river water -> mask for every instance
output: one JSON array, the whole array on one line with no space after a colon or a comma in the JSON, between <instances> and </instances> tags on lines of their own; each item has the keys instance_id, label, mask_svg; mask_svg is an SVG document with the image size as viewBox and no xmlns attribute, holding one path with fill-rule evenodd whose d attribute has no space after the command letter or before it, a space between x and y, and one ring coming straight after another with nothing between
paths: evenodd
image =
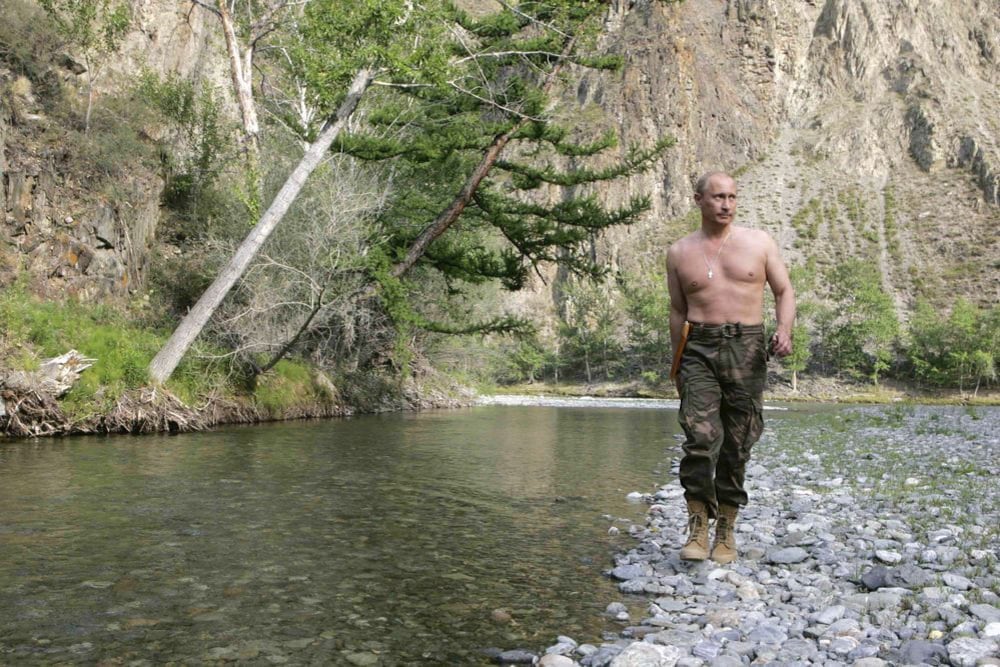
<instances>
[{"instance_id":1,"label":"river water","mask_svg":"<svg viewBox=\"0 0 1000 667\"><path fill-rule=\"evenodd\" d=\"M649 492L670 476L670 463L679 453L675 410L667 405L639 404L647 410L593 402L585 407L495 405L468 409L226 429L178 436L94 437L0 443L0 664L157 664L236 660L249 664L484 664L483 647L542 649L562 633L592 644L617 627L601 614L609 602L622 599L613 582L602 576L614 552L629 549L628 522L642 522L647 506L626 501L629 491Z\"/></svg>"}]
</instances>

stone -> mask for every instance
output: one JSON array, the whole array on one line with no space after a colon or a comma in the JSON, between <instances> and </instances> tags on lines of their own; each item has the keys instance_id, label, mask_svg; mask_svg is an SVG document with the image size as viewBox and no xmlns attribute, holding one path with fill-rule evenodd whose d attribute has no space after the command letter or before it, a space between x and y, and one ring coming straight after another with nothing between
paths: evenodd
<instances>
[{"instance_id":1,"label":"stone","mask_svg":"<svg viewBox=\"0 0 1000 667\"><path fill-rule=\"evenodd\" d=\"M681 657L681 653L679 649L673 646L660 645L642 642L631 644L619 653L610 663L610 667L673 667Z\"/></svg>"},{"instance_id":2,"label":"stone","mask_svg":"<svg viewBox=\"0 0 1000 667\"><path fill-rule=\"evenodd\" d=\"M738 657L726 654L722 654L714 659L710 664L710 667L742 667L743 663Z\"/></svg>"},{"instance_id":3,"label":"stone","mask_svg":"<svg viewBox=\"0 0 1000 667\"><path fill-rule=\"evenodd\" d=\"M889 569L881 565L877 565L862 575L861 582L866 589L870 591L876 590L887 585L887 580L889 573Z\"/></svg>"},{"instance_id":4,"label":"stone","mask_svg":"<svg viewBox=\"0 0 1000 667\"><path fill-rule=\"evenodd\" d=\"M511 664L533 664L538 660L538 656L533 652L523 649L514 649L502 652L498 657L499 662Z\"/></svg>"},{"instance_id":5,"label":"stone","mask_svg":"<svg viewBox=\"0 0 1000 667\"><path fill-rule=\"evenodd\" d=\"M766 554L766 560L771 563L778 564L793 564L805 561L809 556L808 552L804 549L800 547L788 547L772 551Z\"/></svg>"},{"instance_id":6,"label":"stone","mask_svg":"<svg viewBox=\"0 0 1000 667\"><path fill-rule=\"evenodd\" d=\"M953 641L947 645L948 660L956 667L976 667L978 659L994 656L997 650L997 643L992 641L963 637Z\"/></svg>"},{"instance_id":7,"label":"stone","mask_svg":"<svg viewBox=\"0 0 1000 667\"><path fill-rule=\"evenodd\" d=\"M566 656L552 653L544 655L537 664L541 667L574 667L578 664L573 660Z\"/></svg>"},{"instance_id":8,"label":"stone","mask_svg":"<svg viewBox=\"0 0 1000 667\"><path fill-rule=\"evenodd\" d=\"M350 664L359 667L372 667L379 664L379 656L370 652L352 652L344 655L345 660Z\"/></svg>"},{"instance_id":9,"label":"stone","mask_svg":"<svg viewBox=\"0 0 1000 667\"><path fill-rule=\"evenodd\" d=\"M875 551L876 558L881 561L888 564L897 564L901 562L903 558L902 554L896 551L883 549Z\"/></svg>"},{"instance_id":10,"label":"stone","mask_svg":"<svg viewBox=\"0 0 1000 667\"><path fill-rule=\"evenodd\" d=\"M826 625L829 625L842 618L846 612L846 608L842 605L835 605L825 609L815 616L814 620L818 623Z\"/></svg>"},{"instance_id":11,"label":"stone","mask_svg":"<svg viewBox=\"0 0 1000 667\"><path fill-rule=\"evenodd\" d=\"M1000 608L987 604L980 603L969 606L969 612L974 616L988 623L1000 622Z\"/></svg>"},{"instance_id":12,"label":"stone","mask_svg":"<svg viewBox=\"0 0 1000 667\"><path fill-rule=\"evenodd\" d=\"M948 586L955 589L963 591L969 590L974 586L968 578L954 573L949 572L942 575L942 581Z\"/></svg>"},{"instance_id":13,"label":"stone","mask_svg":"<svg viewBox=\"0 0 1000 667\"><path fill-rule=\"evenodd\" d=\"M642 577L648 577L652 575L652 570L649 565L637 563L618 566L612 569L610 573L611 576L621 581L625 581L635 579Z\"/></svg>"},{"instance_id":14,"label":"stone","mask_svg":"<svg viewBox=\"0 0 1000 667\"><path fill-rule=\"evenodd\" d=\"M748 633L748 638L752 641L763 644L781 644L788 638L787 631L783 628L775 624L764 623L756 627Z\"/></svg>"},{"instance_id":15,"label":"stone","mask_svg":"<svg viewBox=\"0 0 1000 667\"><path fill-rule=\"evenodd\" d=\"M931 579L930 573L918 566L910 564L905 564L897 568L890 570L885 577L886 585L894 587L899 587L914 590L924 587Z\"/></svg>"}]
</instances>

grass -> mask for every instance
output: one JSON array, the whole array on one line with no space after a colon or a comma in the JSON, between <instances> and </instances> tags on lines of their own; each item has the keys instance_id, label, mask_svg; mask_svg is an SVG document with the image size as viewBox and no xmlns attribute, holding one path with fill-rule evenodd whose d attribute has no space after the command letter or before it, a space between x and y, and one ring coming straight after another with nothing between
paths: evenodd
<instances>
[{"instance_id":1,"label":"grass","mask_svg":"<svg viewBox=\"0 0 1000 667\"><path fill-rule=\"evenodd\" d=\"M39 300L29 295L23 284L17 284L0 295L0 364L11 370L33 371L38 369L43 360L63 354L72 349L94 360L61 401L61 407L72 421L82 420L109 410L124 393L148 385L147 366L166 340L166 332L154 332L131 323L127 313L107 306L68 301L63 303ZM259 378L253 394L247 394L225 364L208 360L220 354L202 344L189 351L165 387L188 405L196 405L213 396L255 401L276 417L305 404L334 401L329 391L316 382L310 368L303 363L287 360L279 362L273 371Z\"/></svg>"}]
</instances>

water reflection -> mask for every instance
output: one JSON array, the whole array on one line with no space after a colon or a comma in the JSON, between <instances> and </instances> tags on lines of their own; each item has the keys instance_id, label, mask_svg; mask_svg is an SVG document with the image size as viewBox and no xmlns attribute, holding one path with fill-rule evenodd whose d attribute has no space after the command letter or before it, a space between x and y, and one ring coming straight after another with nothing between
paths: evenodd
<instances>
[{"instance_id":1,"label":"water reflection","mask_svg":"<svg viewBox=\"0 0 1000 667\"><path fill-rule=\"evenodd\" d=\"M645 507L623 501L629 490L649 490L660 480L652 473L676 451L676 416L672 411L650 410L485 407L477 409L235 429L174 437L96 438L0 443L0 663L229 660L333 664L376 659L378 664L476 664L482 646L541 648L563 632L594 642L608 626L600 612L620 594L600 575L612 553L631 541L608 538L605 513L641 520Z\"/></svg>"}]
</instances>

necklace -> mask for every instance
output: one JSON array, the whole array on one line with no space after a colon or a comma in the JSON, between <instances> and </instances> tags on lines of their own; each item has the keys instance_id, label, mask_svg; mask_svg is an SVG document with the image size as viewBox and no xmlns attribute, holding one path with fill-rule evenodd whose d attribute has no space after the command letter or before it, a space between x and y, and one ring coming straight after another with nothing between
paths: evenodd
<instances>
[{"instance_id":1,"label":"necklace","mask_svg":"<svg viewBox=\"0 0 1000 667\"><path fill-rule=\"evenodd\" d=\"M705 254L703 244L702 253L708 271L707 273L708 279L712 279L714 274L714 266L717 262L723 248L733 234L732 229L727 235L720 245L711 263Z\"/></svg>"}]
</instances>

